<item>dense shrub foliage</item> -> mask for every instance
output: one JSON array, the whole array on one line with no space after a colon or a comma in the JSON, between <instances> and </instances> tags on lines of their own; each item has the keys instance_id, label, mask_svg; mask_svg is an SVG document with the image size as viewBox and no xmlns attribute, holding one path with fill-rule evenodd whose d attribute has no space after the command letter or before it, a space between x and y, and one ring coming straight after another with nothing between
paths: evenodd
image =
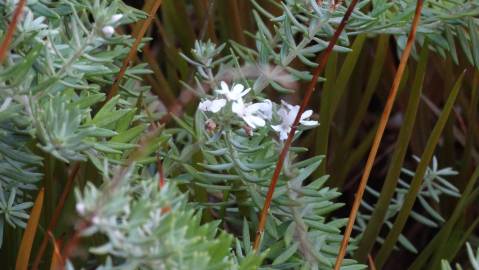
<instances>
[{"instance_id":1,"label":"dense shrub foliage","mask_svg":"<svg viewBox=\"0 0 479 270\"><path fill-rule=\"evenodd\" d=\"M21 263L33 269L304 269L334 269L357 182L356 175L362 171L387 93L410 32L417 1L364 0L358 3L337 41L311 102L303 113L300 109L304 86L312 80L317 57L325 51L352 1L279 0L157 1L83 0L0 0L0 35L4 41L13 33L0 69L0 256L10 269ZM360 210L341 270L365 269L374 264L380 269L453 269L448 261L460 260L462 250L474 269L479 269L478 257L469 243L477 247L477 181L478 139L477 118L479 73L478 1L429 0L423 5L411 59L401 82L399 100L390 123ZM298 125L271 200L264 231L258 232L259 214L268 202L268 192L277 163L298 114ZM16 26L12 19L23 1L25 5ZM134 44L141 39L138 50Z\"/></svg>"}]
</instances>

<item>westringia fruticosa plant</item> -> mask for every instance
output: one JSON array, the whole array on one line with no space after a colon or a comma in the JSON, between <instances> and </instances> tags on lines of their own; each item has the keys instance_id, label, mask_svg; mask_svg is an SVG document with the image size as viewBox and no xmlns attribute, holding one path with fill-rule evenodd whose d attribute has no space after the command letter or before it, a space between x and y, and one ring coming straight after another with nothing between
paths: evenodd
<instances>
[{"instance_id":1,"label":"westringia fruticosa plant","mask_svg":"<svg viewBox=\"0 0 479 270\"><path fill-rule=\"evenodd\" d=\"M138 269L331 269L336 259L346 219L334 217L334 211L344 205L335 201L341 194L337 189L328 187L328 175L312 177L325 156L308 156L308 147L290 147L273 198L259 250L254 251L251 243L280 151L291 129L300 107L287 96L267 99L266 90L272 88L280 93L293 93L300 83L312 79L311 68L317 66L313 59L326 48L350 1L334 4L330 1L298 0L270 1L281 12L275 16L262 6L262 1L251 0L257 31L247 35L255 41L251 48L235 42L219 44L209 41L197 40L192 51L181 54L195 69L192 82L182 82L201 99L191 114L180 117L173 116L173 125L159 126L159 101L142 82L142 76L151 73L145 63L129 66L121 83L119 94L107 101L107 93L114 82L134 41L124 26L146 18L146 14L117 0L34 0L27 1L6 58L0 66L0 219L0 244L7 226L25 228L37 189L64 179L53 179L52 171L61 169L64 176L69 163L80 166L84 178L75 189L75 207L82 225L74 228L76 234L89 240L86 246L89 255L77 260L66 261L67 268ZM479 12L477 1L432 1L424 8L417 38L417 45L429 44L430 49L445 57L449 54L458 62L456 42L471 64L479 66L479 41L475 17ZM396 39L399 55L404 47L416 1L360 1L334 49L338 52L350 52L350 38L359 35L391 34ZM418 214L415 219L434 227L444 219L427 204L431 200L438 201L439 192L458 197L457 190L432 169L419 198L421 204L431 216L432 220ZM18 1L0 0L0 35L5 35ZM301 114L294 140L320 124L312 109ZM367 267L350 259L344 261L341 269L363 269ZM398 198L408 190L408 183L401 181L397 190ZM68 248L76 248L74 240L65 243ZM400 207L400 201L394 201L392 207ZM415 249L407 241L406 248Z\"/></svg>"}]
</instances>

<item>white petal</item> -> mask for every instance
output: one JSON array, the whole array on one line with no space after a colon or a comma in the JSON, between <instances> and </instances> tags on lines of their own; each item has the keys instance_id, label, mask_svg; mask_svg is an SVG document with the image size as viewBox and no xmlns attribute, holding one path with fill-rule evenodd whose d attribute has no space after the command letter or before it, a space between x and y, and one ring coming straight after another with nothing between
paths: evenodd
<instances>
[{"instance_id":1,"label":"white petal","mask_svg":"<svg viewBox=\"0 0 479 270\"><path fill-rule=\"evenodd\" d=\"M312 110L306 110L306 112L305 110L301 116L301 120L306 119L312 116L313 112Z\"/></svg>"},{"instance_id":2,"label":"white petal","mask_svg":"<svg viewBox=\"0 0 479 270\"><path fill-rule=\"evenodd\" d=\"M289 125L293 125L295 119L298 111L293 109L293 110L288 113L287 117L285 122Z\"/></svg>"},{"instance_id":3,"label":"white petal","mask_svg":"<svg viewBox=\"0 0 479 270\"><path fill-rule=\"evenodd\" d=\"M226 100L224 99L216 99L218 100L213 100L210 105L209 111L213 112L214 113L218 112L222 108L226 105Z\"/></svg>"},{"instance_id":4,"label":"white petal","mask_svg":"<svg viewBox=\"0 0 479 270\"><path fill-rule=\"evenodd\" d=\"M265 125L265 120L257 116L251 115L249 115L243 118L247 123L247 124L253 128L258 127L256 126L261 127Z\"/></svg>"},{"instance_id":5,"label":"white petal","mask_svg":"<svg viewBox=\"0 0 479 270\"><path fill-rule=\"evenodd\" d=\"M253 121L250 121L252 120L248 117L244 117L243 119L246 123L247 125L254 129L255 127L256 129L256 126Z\"/></svg>"},{"instance_id":6,"label":"white petal","mask_svg":"<svg viewBox=\"0 0 479 270\"><path fill-rule=\"evenodd\" d=\"M280 140L284 141L285 140L289 137L288 136L289 130L287 133L285 130L281 130L280 133Z\"/></svg>"},{"instance_id":7,"label":"white petal","mask_svg":"<svg viewBox=\"0 0 479 270\"><path fill-rule=\"evenodd\" d=\"M256 103L257 104L252 104L248 105L245 109L246 113L251 114L253 114L259 111L261 107L260 108L260 104Z\"/></svg>"},{"instance_id":8,"label":"white petal","mask_svg":"<svg viewBox=\"0 0 479 270\"><path fill-rule=\"evenodd\" d=\"M123 18L123 14L117 14L113 15L111 19L111 23L113 24L117 22Z\"/></svg>"},{"instance_id":9,"label":"white petal","mask_svg":"<svg viewBox=\"0 0 479 270\"><path fill-rule=\"evenodd\" d=\"M244 86L241 84L237 84L235 85L234 85L229 95L229 99L232 100L236 100L242 97L247 94L250 90L250 88L244 90Z\"/></svg>"},{"instance_id":10,"label":"white petal","mask_svg":"<svg viewBox=\"0 0 479 270\"><path fill-rule=\"evenodd\" d=\"M221 89L216 89L215 92L219 94L225 95L225 96L229 95L230 91L229 90L228 84L227 86L226 82L222 81L220 83Z\"/></svg>"},{"instance_id":11,"label":"white petal","mask_svg":"<svg viewBox=\"0 0 479 270\"><path fill-rule=\"evenodd\" d=\"M304 120L300 122L302 125L309 126L313 126L318 125L318 121L312 120Z\"/></svg>"},{"instance_id":12,"label":"white petal","mask_svg":"<svg viewBox=\"0 0 479 270\"><path fill-rule=\"evenodd\" d=\"M274 130L279 133L279 137L282 141L287 139L288 135L288 134L291 129L290 127L286 127L282 125L272 125L273 130Z\"/></svg>"},{"instance_id":13,"label":"white petal","mask_svg":"<svg viewBox=\"0 0 479 270\"><path fill-rule=\"evenodd\" d=\"M231 93L235 95L236 97L236 95L240 95L240 93L244 90L244 86L241 84L236 84L236 86L235 84L231 90Z\"/></svg>"},{"instance_id":14,"label":"white petal","mask_svg":"<svg viewBox=\"0 0 479 270\"><path fill-rule=\"evenodd\" d=\"M280 125L271 125L271 128L277 132L280 132L282 130L282 126Z\"/></svg>"},{"instance_id":15,"label":"white petal","mask_svg":"<svg viewBox=\"0 0 479 270\"><path fill-rule=\"evenodd\" d=\"M202 111L208 111L208 107L210 106L211 102L210 100L207 100L200 102L198 106L198 109Z\"/></svg>"},{"instance_id":16,"label":"white petal","mask_svg":"<svg viewBox=\"0 0 479 270\"><path fill-rule=\"evenodd\" d=\"M241 117L244 116L245 112L245 107L243 102L242 99L240 99L235 102L233 102L232 107L232 111L237 114L237 115Z\"/></svg>"},{"instance_id":17,"label":"white petal","mask_svg":"<svg viewBox=\"0 0 479 270\"><path fill-rule=\"evenodd\" d=\"M283 122L285 122L288 116L288 112L285 108L281 108L278 110L278 114Z\"/></svg>"},{"instance_id":18,"label":"white petal","mask_svg":"<svg viewBox=\"0 0 479 270\"><path fill-rule=\"evenodd\" d=\"M199 103L198 109L202 111L209 111L215 113L219 111L223 107L226 105L226 100L224 99L218 99L214 100L206 100Z\"/></svg>"},{"instance_id":19,"label":"white petal","mask_svg":"<svg viewBox=\"0 0 479 270\"><path fill-rule=\"evenodd\" d=\"M220 83L221 87L221 90L226 92L230 92L229 88L226 82L225 81L221 81Z\"/></svg>"},{"instance_id":20,"label":"white petal","mask_svg":"<svg viewBox=\"0 0 479 270\"><path fill-rule=\"evenodd\" d=\"M272 117L272 102L268 99L260 103L260 111L262 112L266 119L270 120Z\"/></svg>"}]
</instances>

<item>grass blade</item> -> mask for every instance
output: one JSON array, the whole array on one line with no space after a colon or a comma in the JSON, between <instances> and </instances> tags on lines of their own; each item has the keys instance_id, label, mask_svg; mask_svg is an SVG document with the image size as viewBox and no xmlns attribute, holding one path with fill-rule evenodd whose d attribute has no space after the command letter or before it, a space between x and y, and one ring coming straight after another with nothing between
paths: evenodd
<instances>
[{"instance_id":1,"label":"grass blade","mask_svg":"<svg viewBox=\"0 0 479 270\"><path fill-rule=\"evenodd\" d=\"M413 85L406 110L405 119L399 134L395 150L392 157L390 166L387 173L381 192L370 220L359 243L358 248L354 257L360 261L365 261L369 252L370 252L381 229L392 197L394 195L404 159L406 155L410 139L412 135L420 100L428 59L429 50L426 42L422 49Z\"/></svg>"},{"instance_id":2,"label":"grass blade","mask_svg":"<svg viewBox=\"0 0 479 270\"><path fill-rule=\"evenodd\" d=\"M333 52L330 57L328 64L325 69L325 74L326 82L324 83L323 92L321 96L320 108L319 112L320 118L321 123L317 130L316 134L315 153L317 155L326 155L329 142L329 135L330 131L331 119L330 115L331 111L332 99L334 95L334 84L336 80L337 67L338 57L337 53ZM319 177L326 173L326 167L327 161L325 160L316 171L314 176Z\"/></svg>"},{"instance_id":3,"label":"grass blade","mask_svg":"<svg viewBox=\"0 0 479 270\"><path fill-rule=\"evenodd\" d=\"M429 138L415 174L410 185L410 188L404 200L404 203L396 218L393 226L379 252L376 258L377 265L380 269L384 264L392 251L397 240L401 232L404 227L412 209L418 193L427 168L431 160L442 133L444 127L452 110L455 100L460 90L465 73L464 72L456 82L453 88L445 106Z\"/></svg>"},{"instance_id":4,"label":"grass blade","mask_svg":"<svg viewBox=\"0 0 479 270\"><path fill-rule=\"evenodd\" d=\"M440 261L442 259L446 258L451 249L449 244L447 240L450 236L457 222L462 215L464 210L467 206L472 194L474 193L473 189L476 184L479 177L479 167L477 167L470 178L466 187L451 216L442 227L440 231L438 232L434 238L419 255L413 263L409 269L421 269L427 261L428 258L436 251L431 265L437 265Z\"/></svg>"},{"instance_id":5,"label":"grass blade","mask_svg":"<svg viewBox=\"0 0 479 270\"><path fill-rule=\"evenodd\" d=\"M16 265L16 270L25 270L27 269L33 242L35 238L36 233L39 222L40 215L42 210L44 197L44 189L42 188L39 192L36 199L33 207L25 230L23 236L20 246L17 258Z\"/></svg>"},{"instance_id":6,"label":"grass blade","mask_svg":"<svg viewBox=\"0 0 479 270\"><path fill-rule=\"evenodd\" d=\"M363 119L366 113L372 97L376 89L386 61L385 57L388 50L389 36L385 35L381 35L379 38L373 63L372 62L370 73L365 91L361 94L361 99L358 106L358 110L354 113L354 117L349 126L346 133L346 136L338 147L337 153L348 153L353 143ZM348 158L347 155L337 155L333 161L333 166L332 164L333 171L341 171L344 169L336 169L338 168L342 168L343 160ZM334 182L335 180L334 186L341 186L344 181L344 178L333 177Z\"/></svg>"},{"instance_id":7,"label":"grass blade","mask_svg":"<svg viewBox=\"0 0 479 270\"><path fill-rule=\"evenodd\" d=\"M352 46L352 51L347 56L339 72L336 77L336 65L331 60L328 66L331 65L331 71L326 70L326 81L322 96L320 112L321 120L321 124L318 129L317 136L318 144L316 154L321 155L326 155L328 147L330 127L337 108L338 104L346 89L347 85L350 80L355 67L363 47L366 36L364 35L359 35L355 40ZM317 173L318 177L325 174L327 162L325 161L320 166Z\"/></svg>"}]
</instances>

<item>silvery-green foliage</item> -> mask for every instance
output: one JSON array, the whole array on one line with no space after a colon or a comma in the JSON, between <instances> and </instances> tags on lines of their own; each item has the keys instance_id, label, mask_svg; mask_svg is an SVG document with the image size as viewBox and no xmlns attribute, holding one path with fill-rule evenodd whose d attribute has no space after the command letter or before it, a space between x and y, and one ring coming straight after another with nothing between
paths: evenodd
<instances>
[{"instance_id":1,"label":"silvery-green foliage","mask_svg":"<svg viewBox=\"0 0 479 270\"><path fill-rule=\"evenodd\" d=\"M429 44L429 48L438 53L441 57L446 58L446 55L450 55L455 63L458 64L458 51L462 51L471 65L479 66L479 48L478 50L479 39L477 32L479 27L476 18L479 13L479 2L460 0L456 1L442 0L425 2L421 15L420 27L418 27L416 41L422 45L427 37ZM356 33L383 33L395 35L399 51L405 47L408 33L416 1L408 0L390 2L382 0L372 1L374 7L370 14L379 22L374 27L357 30Z\"/></svg>"},{"instance_id":2,"label":"silvery-green foliage","mask_svg":"<svg viewBox=\"0 0 479 270\"><path fill-rule=\"evenodd\" d=\"M254 230L257 226L257 213L261 210L282 144L299 107L283 103L279 104L259 97L239 83L229 86L222 81L207 99L203 98L194 118L175 119L182 129L168 130L172 137L169 148L161 153L165 176L171 181L186 184L194 203L200 208L214 216L220 216L226 229L241 231L242 239L236 242L235 255L240 258L253 254L251 242ZM341 229L346 223L346 219L332 220L326 216L343 205L332 201L341 194L336 190L325 186L327 176L311 180L311 175L319 166L324 157L314 157L298 162L294 160L308 149L293 147L288 155L276 189L262 241L261 250L266 252L264 267L275 269L331 269L334 264L341 240ZM313 111L306 111L302 116L296 138L309 128L318 123L309 119ZM346 260L343 266L352 269L361 269L365 267L352 260Z\"/></svg>"},{"instance_id":3,"label":"silvery-green foliage","mask_svg":"<svg viewBox=\"0 0 479 270\"><path fill-rule=\"evenodd\" d=\"M253 87L254 92L259 92L269 85L281 92L291 92L291 80L311 80L312 76L310 72L311 68L317 65L314 60L317 55L326 48L335 28L340 22L350 1L339 1L344 3L334 7L331 1L326 1L302 0L270 1L283 11L280 16L275 16L262 8L256 0L251 0L256 8L254 15L258 28L258 32L250 34L256 41L256 51L232 42L232 46L237 54L247 63L257 67L256 76ZM417 42L422 45L427 37L431 49L445 58L447 53L451 54L454 61L458 62L456 43L460 44L460 48L466 55L469 62L475 66L479 66L479 38L477 34L478 26L475 18L479 13L479 1L441 1L427 1L422 12L420 24L417 30ZM405 47L415 9L416 1L408 0L396 1L374 0L359 1L334 50L340 52L348 52L350 43L349 38L359 34L375 35L380 34L390 34L396 38L399 52ZM306 66L301 70L289 66L296 58ZM267 27L266 20L274 24L274 32ZM291 78L286 83L283 78L285 73L289 74Z\"/></svg>"},{"instance_id":4,"label":"silvery-green foliage","mask_svg":"<svg viewBox=\"0 0 479 270\"><path fill-rule=\"evenodd\" d=\"M179 192L174 183L169 182L160 188L157 178L135 175L136 168L132 167L128 169L118 169L111 177L108 172L113 170L105 169L105 179L100 189L89 182L83 191L76 190L77 203L76 207L79 215L92 221L89 227L83 232L83 236L103 234L106 240L101 245L90 248L90 252L100 255L107 255L109 259L97 269L230 269L255 269L261 260L258 256L249 256L238 263L231 250L233 237L224 232L218 231L218 222L201 224L201 215L195 210L188 206L187 195Z\"/></svg>"},{"instance_id":5,"label":"silvery-green foliage","mask_svg":"<svg viewBox=\"0 0 479 270\"><path fill-rule=\"evenodd\" d=\"M28 1L7 58L0 67L0 191L0 233L5 225L24 226L31 199L28 193L40 178L41 158L32 153L50 155L64 162L89 159L104 176L104 184L98 187L89 182L83 192L77 191L77 209L80 215L92 222L84 236L101 235L105 237L102 245L92 248L90 252L108 256L101 269L129 269L139 267L155 269L253 269L260 263L268 269L331 269L339 247L344 219L332 220L325 216L342 205L333 201L340 193L325 186L327 177L311 179L311 174L320 164L322 157L314 157L298 162L294 160L308 149L293 147L289 153L274 196L261 248L264 261L253 255L251 244L252 234L257 225L257 214L261 209L280 149L298 108L286 103L276 104L263 98L261 91L270 85L281 92L290 92L296 80L310 80L314 57L326 47L348 4L331 7L329 1L299 0L273 1L283 12L278 18L270 14L253 1L257 10L254 15L260 31L252 34L256 41L255 51L232 42L229 46L197 41L189 62L197 68L195 84L203 101L194 116L177 119L178 128L166 129L143 150L145 158L113 174L104 161L122 165L146 128L146 117L137 109L138 98L151 102L151 98L138 83L141 75L149 71L142 65L130 68L121 87L121 95L104 104L105 95L119 70L132 42L131 36L115 34L115 27L141 19L145 14L124 5L121 1L86 0ZM452 40L457 39L471 62L478 63L476 24L471 17L477 13L476 2L436 1L425 9L426 18L440 17L440 23L425 22L418 31L418 37L428 36L434 49L454 52ZM349 36L361 33L388 33L398 35L398 41L408 30L414 1L378 1L361 1L334 50L348 52ZM149 176L158 146L168 184L158 190L156 177ZM0 0L0 32L5 33L17 0ZM296 136L315 124L307 111ZM221 80L244 84L243 89L234 94L234 84L230 83L227 94ZM308 67L303 70L293 69L290 65L296 58ZM347 259L345 269L360 269L365 267ZM241 240L217 231L220 227L241 236ZM200 208L204 220L221 220L200 225ZM274 31L267 30L265 20L271 20ZM446 38L432 34L432 30L444 34ZM207 95L209 89L221 90L212 93ZM246 92L249 85L254 91Z\"/></svg>"},{"instance_id":6,"label":"silvery-green foliage","mask_svg":"<svg viewBox=\"0 0 479 270\"><path fill-rule=\"evenodd\" d=\"M31 152L27 146L30 139L28 133L27 120L23 117L18 117L22 106L15 104L12 98L6 98L0 108L0 211L0 248L2 242L5 223L14 227L18 226L25 227L25 221L28 217L27 210L32 204L28 191L36 189L36 183L42 178L38 168L41 163L41 158Z\"/></svg>"},{"instance_id":7,"label":"silvery-green foliage","mask_svg":"<svg viewBox=\"0 0 479 270\"><path fill-rule=\"evenodd\" d=\"M429 227L436 227L445 222L437 208L441 198L443 195L455 197L460 197L459 190L445 179L445 177L457 175L457 172L450 167L443 168L439 168L437 158L433 157L431 166L427 168L420 190L417 197L419 204L425 213L421 213L416 210L412 211L410 216L418 222ZM398 186L395 191L395 195L391 201L386 214L384 223L390 230L392 226L393 220L402 207L405 197L409 190L410 186L406 180L398 179ZM364 231L374 209L371 204L363 200L361 204L364 210L359 213L354 229L360 232ZM404 235L400 235L399 242L403 247L412 252L417 253L417 249L414 246ZM369 194L376 199L380 196L379 192L370 187L365 188ZM413 178L415 173L409 169L403 168L402 171L405 176ZM385 240L378 236L377 242L381 243ZM418 157L412 156L417 162L421 161Z\"/></svg>"},{"instance_id":8,"label":"silvery-green foliage","mask_svg":"<svg viewBox=\"0 0 479 270\"><path fill-rule=\"evenodd\" d=\"M95 121L101 117L97 113L92 120L92 108L99 105L105 98L101 90L111 85L128 51L132 38L128 36L111 33L108 30L121 24L132 22L143 17L143 13L125 5L121 1L77 0L55 1L27 1L6 58L0 66L0 168L1 201L0 212L0 233L3 234L4 224L23 227L32 198L29 191L36 189L41 176L39 167L43 160L37 155L43 151L64 162L77 160L96 159L96 163L106 155L131 148L129 141L111 143L112 137L120 135L117 130L113 131L122 119L116 116L121 116L135 109L130 106L126 109L114 109L120 106L118 99L109 103L109 111L102 114L103 121ZM0 32L5 33L11 17L19 1L3 0L0 3ZM130 69L127 73L128 81L124 87L133 87L132 83L139 80L138 74L147 72L141 65ZM31 152L37 146L42 150L37 151Z\"/></svg>"},{"instance_id":9,"label":"silvery-green foliage","mask_svg":"<svg viewBox=\"0 0 479 270\"><path fill-rule=\"evenodd\" d=\"M479 270L479 248L477 249L475 253L474 252L470 244L466 243L468 257L471 267L475 270ZM442 260L441 263L441 270L453 270L454 268L451 267L450 263L446 260ZM456 262L455 268L457 270L461 270L463 269L461 265L457 263Z\"/></svg>"}]
</instances>

